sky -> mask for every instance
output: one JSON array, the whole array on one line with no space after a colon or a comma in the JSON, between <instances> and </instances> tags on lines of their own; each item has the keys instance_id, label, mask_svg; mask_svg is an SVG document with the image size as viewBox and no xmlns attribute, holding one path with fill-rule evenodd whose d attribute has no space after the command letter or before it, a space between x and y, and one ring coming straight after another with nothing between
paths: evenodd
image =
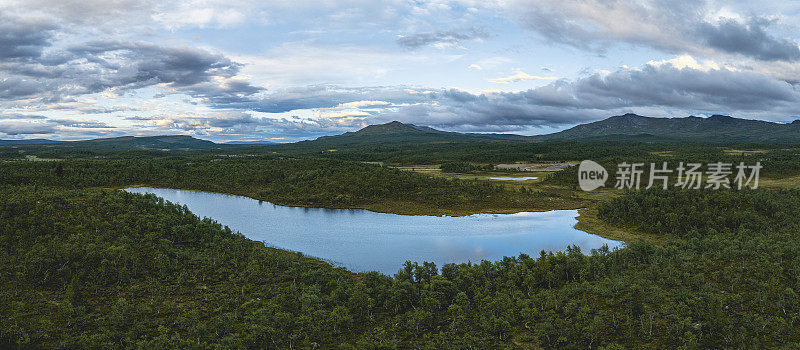
<instances>
[{"instance_id":1,"label":"sky","mask_svg":"<svg viewBox=\"0 0 800 350\"><path fill-rule=\"evenodd\" d=\"M129 135L140 136L184 134L219 142L261 140L289 142L352 131L364 126L396 120L450 131L543 134L625 113L659 117L707 116L717 114L787 123L800 117L800 0L741 1L469 0L394 1L354 0L282 1L228 0L161 1L131 0L0 0L0 139L41 138L71 140Z\"/></svg>"}]
</instances>

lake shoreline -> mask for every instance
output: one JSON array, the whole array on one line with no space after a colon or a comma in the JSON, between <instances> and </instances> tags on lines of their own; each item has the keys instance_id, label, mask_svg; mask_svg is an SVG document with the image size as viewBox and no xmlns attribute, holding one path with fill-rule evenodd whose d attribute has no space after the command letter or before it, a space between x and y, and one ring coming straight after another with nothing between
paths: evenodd
<instances>
[{"instance_id":1,"label":"lake shoreline","mask_svg":"<svg viewBox=\"0 0 800 350\"><path fill-rule=\"evenodd\" d=\"M341 266L352 272L377 271L391 275L406 261L430 261L438 264L491 261L521 254L535 255L542 251L554 252L563 251L570 246L578 246L586 253L606 245L612 248L625 246L625 242L602 237L576 228L578 209L569 209L533 212L527 211L506 214L490 213L477 213L465 216L404 215L352 208L340 209L281 205L248 197L214 192L137 186L120 189L129 193L150 193L172 203L185 206L195 215L212 219L252 240L273 248L302 254L325 262L334 267Z\"/></svg>"},{"instance_id":2,"label":"lake shoreline","mask_svg":"<svg viewBox=\"0 0 800 350\"><path fill-rule=\"evenodd\" d=\"M447 216L456 217L467 216L475 214L512 214L524 212L544 212L554 210L572 210L586 207L585 203L573 205L551 206L535 208L527 207L499 208L476 207L452 208L433 207L427 204L410 201L390 201L361 205L325 205L284 202L261 198L252 193L244 193L225 191L197 189L176 187L167 187L145 184L130 185L113 187L98 187L103 189L122 190L126 188L145 187L203 192L207 192L246 197L256 200L288 207L297 207L331 209L360 209L378 213L382 213L402 215Z\"/></svg>"},{"instance_id":3,"label":"lake shoreline","mask_svg":"<svg viewBox=\"0 0 800 350\"><path fill-rule=\"evenodd\" d=\"M295 203L284 203L262 199L253 194L234 193L227 191L212 191L196 189L156 186L144 184L114 187L102 187L103 189L120 190L136 187L147 187L165 189L175 189L200 192L209 192L246 197L256 200L289 207L332 209L357 209L380 213L403 215L445 216L458 217L476 214L513 214L525 212L544 212L554 210L569 210L578 209L579 214L575 228L607 239L623 241L627 243L636 239L643 238L658 241L663 240L658 237L652 237L625 229L615 228L601 221L596 217L597 203L590 201L580 206L555 206L548 208L519 208L489 209L485 208L479 209L454 209L432 208L426 205L412 202L392 202L367 205L345 206L331 206Z\"/></svg>"}]
</instances>

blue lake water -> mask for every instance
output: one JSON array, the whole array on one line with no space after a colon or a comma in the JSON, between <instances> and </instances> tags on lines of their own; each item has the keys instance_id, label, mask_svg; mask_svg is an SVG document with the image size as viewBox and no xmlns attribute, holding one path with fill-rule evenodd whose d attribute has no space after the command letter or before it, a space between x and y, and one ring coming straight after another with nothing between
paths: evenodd
<instances>
[{"instance_id":1,"label":"blue lake water","mask_svg":"<svg viewBox=\"0 0 800 350\"><path fill-rule=\"evenodd\" d=\"M577 210L557 210L545 212L525 212L513 214L478 214L459 217L386 214L357 209L331 209L282 206L245 197L206 192L141 187L124 189L133 193L152 193L176 204L185 205L197 216L211 218L252 239L279 248L295 251L326 260L355 272L376 270L388 274L395 274L405 261L432 261L441 266L446 263L477 262L484 260L496 260L525 253L535 257L543 250L550 251L565 250L568 245L577 245L586 253L607 244L610 248L621 246L624 242L610 240L575 229Z\"/></svg>"},{"instance_id":2,"label":"blue lake water","mask_svg":"<svg viewBox=\"0 0 800 350\"><path fill-rule=\"evenodd\" d=\"M527 180L538 179L538 177L489 177L489 179L505 181L523 181Z\"/></svg>"}]
</instances>

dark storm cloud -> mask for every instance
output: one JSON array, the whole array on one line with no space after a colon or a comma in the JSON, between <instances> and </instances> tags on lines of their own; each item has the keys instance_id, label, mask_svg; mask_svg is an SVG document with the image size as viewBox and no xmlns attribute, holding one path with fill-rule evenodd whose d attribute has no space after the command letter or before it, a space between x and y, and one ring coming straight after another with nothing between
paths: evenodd
<instances>
[{"instance_id":1,"label":"dark storm cloud","mask_svg":"<svg viewBox=\"0 0 800 350\"><path fill-rule=\"evenodd\" d=\"M100 121L84 119L49 119L43 116L37 115L15 114L0 114L0 133L8 135L39 134L52 134L69 129L62 128L82 129L83 133L91 133L91 130L102 129L109 129L116 128Z\"/></svg>"},{"instance_id":2,"label":"dark storm cloud","mask_svg":"<svg viewBox=\"0 0 800 350\"><path fill-rule=\"evenodd\" d=\"M570 87L574 96L581 106L601 108L638 107L670 107L700 110L737 111L773 111L783 106L787 108L798 105L798 89L791 84L756 73L730 70L725 68L709 69L678 68L671 64L648 64L639 69L623 69L607 75L598 73L578 80Z\"/></svg>"},{"instance_id":3,"label":"dark storm cloud","mask_svg":"<svg viewBox=\"0 0 800 350\"><path fill-rule=\"evenodd\" d=\"M14 113L10 113L12 114L0 114L0 120L4 119L8 120L9 119L13 119L17 120L21 119L36 120L40 120L47 119L46 117L41 115L20 114Z\"/></svg>"},{"instance_id":4,"label":"dark storm cloud","mask_svg":"<svg viewBox=\"0 0 800 350\"><path fill-rule=\"evenodd\" d=\"M43 123L19 121L10 121L0 120L0 133L3 133L7 135L41 134L51 134L57 132L57 126L51 123Z\"/></svg>"},{"instance_id":5,"label":"dark storm cloud","mask_svg":"<svg viewBox=\"0 0 800 350\"><path fill-rule=\"evenodd\" d=\"M35 95L42 91L43 84L39 83L35 81L13 76L12 77L0 78L0 98L11 100Z\"/></svg>"},{"instance_id":6,"label":"dark storm cloud","mask_svg":"<svg viewBox=\"0 0 800 350\"><path fill-rule=\"evenodd\" d=\"M129 86L136 87L160 83L165 83L178 88L189 88L211 82L215 77L231 78L239 72L241 65L221 55L192 47L166 47L144 42L95 41L71 47L68 51L75 56L73 61L87 60L91 65L91 70L103 74L100 88L107 87ZM248 84L242 84L239 88L245 89L246 93L258 90Z\"/></svg>"},{"instance_id":7,"label":"dark storm cloud","mask_svg":"<svg viewBox=\"0 0 800 350\"><path fill-rule=\"evenodd\" d=\"M227 108L247 108L253 110L269 112L287 112L303 109L329 109L351 102L374 100L391 102L388 106L380 106L375 113L378 120L400 119L421 124L442 126L475 125L489 126L494 124L503 129L510 125L541 125L562 124L597 116L598 112L577 112L578 109L588 109L560 90L558 97L553 96L553 89L530 90L518 93L498 93L476 94L456 89L428 90L399 87L380 87L346 88L325 85L282 90L262 96L261 99L244 102L246 106L240 104L219 106ZM332 121L336 118L322 119Z\"/></svg>"},{"instance_id":8,"label":"dark storm cloud","mask_svg":"<svg viewBox=\"0 0 800 350\"><path fill-rule=\"evenodd\" d=\"M636 107L667 107L698 110L741 111L765 111L783 107L787 110L800 104L800 92L791 84L756 73L735 71L724 68L719 69L679 67L669 63L655 64L646 64L638 69L623 69L610 73L597 73L572 81L558 81L543 87L516 93L512 92L489 94L484 98L474 98L473 104L492 105L501 110L500 114L521 115L526 109L514 106L531 106L586 110L611 110ZM467 100L461 93L458 98L449 98L460 104Z\"/></svg>"},{"instance_id":9,"label":"dark storm cloud","mask_svg":"<svg viewBox=\"0 0 800 350\"><path fill-rule=\"evenodd\" d=\"M238 113L222 118L213 118L208 121L208 125L213 127L226 128L232 128L240 126L251 125L262 125L264 122L264 118L254 118L251 114L245 113Z\"/></svg>"},{"instance_id":10,"label":"dark storm cloud","mask_svg":"<svg viewBox=\"0 0 800 350\"><path fill-rule=\"evenodd\" d=\"M443 93L438 105L438 112L460 117L452 120L467 123L483 122L487 125L497 124L548 125L567 124L603 115L608 116L618 111L633 108L673 108L727 112L746 111L790 111L800 106L800 93L793 85L756 73L731 71L727 69L708 69L678 68L671 64L644 65L639 69L622 69L609 74L597 73L571 82L561 81L542 87L521 92L495 93L476 96L468 93Z\"/></svg>"},{"instance_id":11,"label":"dark storm cloud","mask_svg":"<svg viewBox=\"0 0 800 350\"><path fill-rule=\"evenodd\" d=\"M79 128L97 129L98 128L115 128L112 126L110 126L105 123L97 121L91 120L81 120L59 119L51 119L52 122L61 126Z\"/></svg>"},{"instance_id":12,"label":"dark storm cloud","mask_svg":"<svg viewBox=\"0 0 800 350\"><path fill-rule=\"evenodd\" d=\"M579 49L603 53L615 45L622 43L648 47L675 54L691 53L701 55L708 54L708 48L724 53L737 54L764 61L797 61L800 57L800 51L795 41L775 37L766 30L777 21L756 17L741 21L730 18L715 18L714 9L707 1L654 0L628 1L600 1L572 2L556 0L520 0L511 2L510 8L515 14L521 27L536 33L545 40L574 47Z\"/></svg>"},{"instance_id":13,"label":"dark storm cloud","mask_svg":"<svg viewBox=\"0 0 800 350\"><path fill-rule=\"evenodd\" d=\"M169 47L143 42L107 41L92 41L44 53L34 50L23 60L0 58L0 73L5 74L0 80L0 97L9 100L37 100L41 102L57 102L76 96L100 92L112 89L118 93L163 83L179 92L199 98L224 100L237 99L260 92L262 88L254 86L245 80L234 78L241 69L241 65L220 54L192 47ZM23 52L15 48L14 52Z\"/></svg>"},{"instance_id":14,"label":"dark storm cloud","mask_svg":"<svg viewBox=\"0 0 800 350\"><path fill-rule=\"evenodd\" d=\"M789 40L774 38L765 31L765 27L771 23L767 20L756 18L746 25L730 19L722 21L718 24L703 23L698 27L697 34L710 47L730 53L740 54L768 61L780 60L789 61L794 61L800 58L800 50L797 43Z\"/></svg>"},{"instance_id":15,"label":"dark storm cloud","mask_svg":"<svg viewBox=\"0 0 800 350\"><path fill-rule=\"evenodd\" d=\"M0 59L19 59L36 58L41 56L42 52L45 47L49 46L52 35L52 31L56 26L41 18L20 18L7 15L0 12Z\"/></svg>"},{"instance_id":16,"label":"dark storm cloud","mask_svg":"<svg viewBox=\"0 0 800 350\"><path fill-rule=\"evenodd\" d=\"M399 45L407 49L415 49L424 46L439 44L449 44L453 45L465 41L477 39L486 39L489 35L483 29L477 28L470 28L463 30L456 30L440 31L425 33L421 33L403 36L399 37L396 41Z\"/></svg>"},{"instance_id":17,"label":"dark storm cloud","mask_svg":"<svg viewBox=\"0 0 800 350\"><path fill-rule=\"evenodd\" d=\"M257 99L248 98L228 97L221 98L217 97L211 99L212 106L225 109L229 108L242 109L268 113L276 113L287 112L302 109L327 108L333 107L340 103L351 101L356 97L352 94L344 94L325 91L320 91L313 87L309 87L309 95L302 95L296 94L297 91L305 88L294 88L282 90Z\"/></svg>"},{"instance_id":18,"label":"dark storm cloud","mask_svg":"<svg viewBox=\"0 0 800 350\"><path fill-rule=\"evenodd\" d=\"M264 88L254 86L248 81L241 79L230 79L223 82L213 81L209 81L193 85L190 88L186 89L191 96L195 97L202 98L205 103L212 106L219 105L234 104L252 100L254 95L265 90Z\"/></svg>"},{"instance_id":19,"label":"dark storm cloud","mask_svg":"<svg viewBox=\"0 0 800 350\"><path fill-rule=\"evenodd\" d=\"M577 23L561 14L557 14L544 10L530 10L521 20L523 27L537 33L549 41L563 44L587 50L593 50L602 51L606 44L598 43L598 41L603 41L602 36L594 34L587 30Z\"/></svg>"},{"instance_id":20,"label":"dark storm cloud","mask_svg":"<svg viewBox=\"0 0 800 350\"><path fill-rule=\"evenodd\" d=\"M560 104L556 106L549 104L543 93L537 89L533 89L521 92L491 93L475 94L461 90L449 89L429 95L429 101L405 106L379 113L378 118L385 121L397 119L407 122L461 130L476 129L499 131L517 130L525 126L545 126L562 125L599 118L606 112L577 105L568 105Z\"/></svg>"},{"instance_id":21,"label":"dark storm cloud","mask_svg":"<svg viewBox=\"0 0 800 350\"><path fill-rule=\"evenodd\" d=\"M498 131L516 130L532 126L559 126L594 120L631 111L675 109L734 114L738 112L769 113L788 115L800 108L800 91L791 84L757 73L702 66L695 62L696 67L668 61L648 64L636 69L623 68L611 73L594 73L573 81L559 80L545 86L518 92L497 92L475 93L457 89L424 90L399 87L345 88L330 86L316 86L278 91L247 102L250 108L284 112L300 109L322 109L335 107L345 103L366 100L379 100L391 103L371 111L366 121L373 123L394 120L461 130L476 129Z\"/></svg>"},{"instance_id":22,"label":"dark storm cloud","mask_svg":"<svg viewBox=\"0 0 800 350\"><path fill-rule=\"evenodd\" d=\"M202 115L163 115L146 118L127 118L125 119L142 121L141 127L148 127L152 131L173 132L177 130L205 135L271 135L295 138L299 137L320 136L335 132L341 132L350 131L355 124L349 123L341 123L336 120L323 118L316 120L312 120L296 117L273 118L261 117L256 117L246 112L226 111Z\"/></svg>"},{"instance_id":23,"label":"dark storm cloud","mask_svg":"<svg viewBox=\"0 0 800 350\"><path fill-rule=\"evenodd\" d=\"M287 112L302 109L332 108L344 103L359 101L392 101L396 103L411 103L419 101L432 92L395 86L391 87L342 87L331 85L314 85L310 86L289 88L276 90L268 94L257 96L249 96L226 99L212 99L211 101L214 107L225 109L245 109L258 112L275 113Z\"/></svg>"},{"instance_id":24,"label":"dark storm cloud","mask_svg":"<svg viewBox=\"0 0 800 350\"><path fill-rule=\"evenodd\" d=\"M155 119L153 118L155 117L145 116L127 116L123 117L124 120L141 121L147 121Z\"/></svg>"},{"instance_id":25,"label":"dark storm cloud","mask_svg":"<svg viewBox=\"0 0 800 350\"><path fill-rule=\"evenodd\" d=\"M684 38L681 28L690 27L695 23L702 20L702 14L706 7L704 1L658 0L624 1L581 1L543 0L511 0L507 8L516 19L521 27L536 33L543 39L549 42L567 45L583 50L603 53L612 46L619 43L625 43L648 46L669 51L684 50L689 44L682 42Z\"/></svg>"}]
</instances>

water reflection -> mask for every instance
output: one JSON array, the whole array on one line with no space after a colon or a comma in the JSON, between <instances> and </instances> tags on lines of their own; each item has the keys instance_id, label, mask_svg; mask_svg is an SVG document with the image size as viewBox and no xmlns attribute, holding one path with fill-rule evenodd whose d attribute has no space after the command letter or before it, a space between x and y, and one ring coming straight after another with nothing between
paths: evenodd
<instances>
[{"instance_id":1,"label":"water reflection","mask_svg":"<svg viewBox=\"0 0 800 350\"><path fill-rule=\"evenodd\" d=\"M389 274L395 273L406 260L436 262L438 266L448 263L499 259L524 253L535 256L542 250L550 251L563 250L569 245L578 245L585 253L606 244L611 248L621 245L621 242L610 240L575 229L577 210L559 210L535 213L527 212L512 214L478 214L460 217L415 216L380 213L356 209L332 209L282 206L245 197L205 192L139 187L125 190L136 193L152 193L174 203L185 205L198 216L212 218L254 240L263 241L271 246L296 251L338 263L353 271L366 271L375 270Z\"/></svg>"}]
</instances>

